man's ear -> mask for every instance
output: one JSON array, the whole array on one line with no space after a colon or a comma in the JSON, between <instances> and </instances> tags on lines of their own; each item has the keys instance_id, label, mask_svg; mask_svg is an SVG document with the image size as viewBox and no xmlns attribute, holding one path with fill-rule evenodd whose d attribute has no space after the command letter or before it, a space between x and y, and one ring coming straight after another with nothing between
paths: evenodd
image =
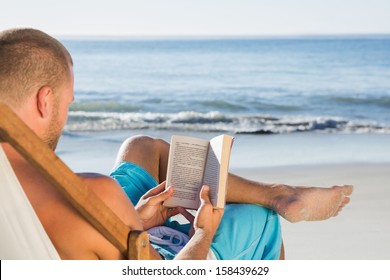
<instances>
[{"instance_id":1,"label":"man's ear","mask_svg":"<svg viewBox=\"0 0 390 280\"><path fill-rule=\"evenodd\" d=\"M52 101L53 103L53 90L48 86L43 86L38 90L37 97L37 109L42 118L46 118L49 114L51 111L51 107L53 106Z\"/></svg>"}]
</instances>

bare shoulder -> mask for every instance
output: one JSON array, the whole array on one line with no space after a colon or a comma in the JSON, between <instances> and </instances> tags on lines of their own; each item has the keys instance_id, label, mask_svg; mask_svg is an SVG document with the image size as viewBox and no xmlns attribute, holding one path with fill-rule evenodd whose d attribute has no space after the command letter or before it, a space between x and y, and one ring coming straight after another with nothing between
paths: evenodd
<instances>
[{"instance_id":1,"label":"bare shoulder","mask_svg":"<svg viewBox=\"0 0 390 280\"><path fill-rule=\"evenodd\" d=\"M107 240L91 225L87 222L79 215L75 213L70 216L68 212L66 220L65 215L61 215L63 220L62 227L66 224L73 229L67 231L66 238L67 246L62 246L66 236L60 236L59 231L56 230L60 243L61 250L60 251L61 257L73 259L87 258L112 259L116 259L121 258L119 251ZM126 224L133 229L142 230L142 225L136 212L133 206L121 188L112 178L97 174L86 173L82 174L78 174L85 184L94 191L109 208Z\"/></svg>"},{"instance_id":2,"label":"bare shoulder","mask_svg":"<svg viewBox=\"0 0 390 280\"><path fill-rule=\"evenodd\" d=\"M129 226L134 229L142 229L142 225L131 202L128 198L125 193L120 186L115 180L108 176L103 175L94 173L81 173L78 174L85 184L95 192L100 198L110 208Z\"/></svg>"}]
</instances>

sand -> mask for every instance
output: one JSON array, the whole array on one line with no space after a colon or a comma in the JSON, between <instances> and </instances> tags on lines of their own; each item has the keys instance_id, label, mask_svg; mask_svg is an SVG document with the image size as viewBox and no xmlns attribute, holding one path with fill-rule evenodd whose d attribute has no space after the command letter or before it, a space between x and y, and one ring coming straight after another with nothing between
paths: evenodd
<instances>
[{"instance_id":1,"label":"sand","mask_svg":"<svg viewBox=\"0 0 390 280\"><path fill-rule=\"evenodd\" d=\"M369 260L390 259L390 164L341 164L333 165L297 166L270 168L236 170L236 173L249 178L269 182L281 182L294 185L317 186L327 187L336 184L354 184L354 192L349 203L338 216L325 221L290 223L282 219L282 227L287 259L308 260Z\"/></svg>"}]
</instances>

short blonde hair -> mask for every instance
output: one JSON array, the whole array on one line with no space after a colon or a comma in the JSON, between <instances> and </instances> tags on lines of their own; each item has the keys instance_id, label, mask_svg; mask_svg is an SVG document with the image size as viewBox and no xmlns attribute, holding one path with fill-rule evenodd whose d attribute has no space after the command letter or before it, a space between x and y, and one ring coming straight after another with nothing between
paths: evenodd
<instances>
[{"instance_id":1,"label":"short blonde hair","mask_svg":"<svg viewBox=\"0 0 390 280\"><path fill-rule=\"evenodd\" d=\"M27 28L19 28L0 32L0 100L15 108L24 102L34 88L38 88L44 86L50 86L54 90L70 80L69 68L73 63L71 56L64 46L58 41L44 32L35 29Z\"/></svg>"}]
</instances>

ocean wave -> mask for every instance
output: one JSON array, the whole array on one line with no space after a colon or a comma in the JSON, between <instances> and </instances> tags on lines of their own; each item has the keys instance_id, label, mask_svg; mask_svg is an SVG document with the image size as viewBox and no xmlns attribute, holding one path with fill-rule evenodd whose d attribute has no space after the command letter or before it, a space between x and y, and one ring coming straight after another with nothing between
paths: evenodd
<instances>
[{"instance_id":1,"label":"ocean wave","mask_svg":"<svg viewBox=\"0 0 390 280\"><path fill-rule=\"evenodd\" d=\"M95 131L116 130L139 129L155 129L189 131L216 132L225 132L241 134L275 134L301 132L309 132L307 131L330 133L336 132L349 133L390 133L390 126L382 125L375 122L348 120L338 117L285 116L281 117L275 116L253 115L234 115L221 113L216 111L205 113L190 111L185 111L177 113L150 113L128 112L124 113L116 112L98 112L70 111L69 118L65 131Z\"/></svg>"},{"instance_id":2,"label":"ocean wave","mask_svg":"<svg viewBox=\"0 0 390 280\"><path fill-rule=\"evenodd\" d=\"M384 95L383 96L365 97L345 96L337 97L333 97L333 99L337 102L342 103L348 105L360 105L367 106L371 105L373 106L382 107L388 109L390 108L390 96Z\"/></svg>"}]
</instances>

